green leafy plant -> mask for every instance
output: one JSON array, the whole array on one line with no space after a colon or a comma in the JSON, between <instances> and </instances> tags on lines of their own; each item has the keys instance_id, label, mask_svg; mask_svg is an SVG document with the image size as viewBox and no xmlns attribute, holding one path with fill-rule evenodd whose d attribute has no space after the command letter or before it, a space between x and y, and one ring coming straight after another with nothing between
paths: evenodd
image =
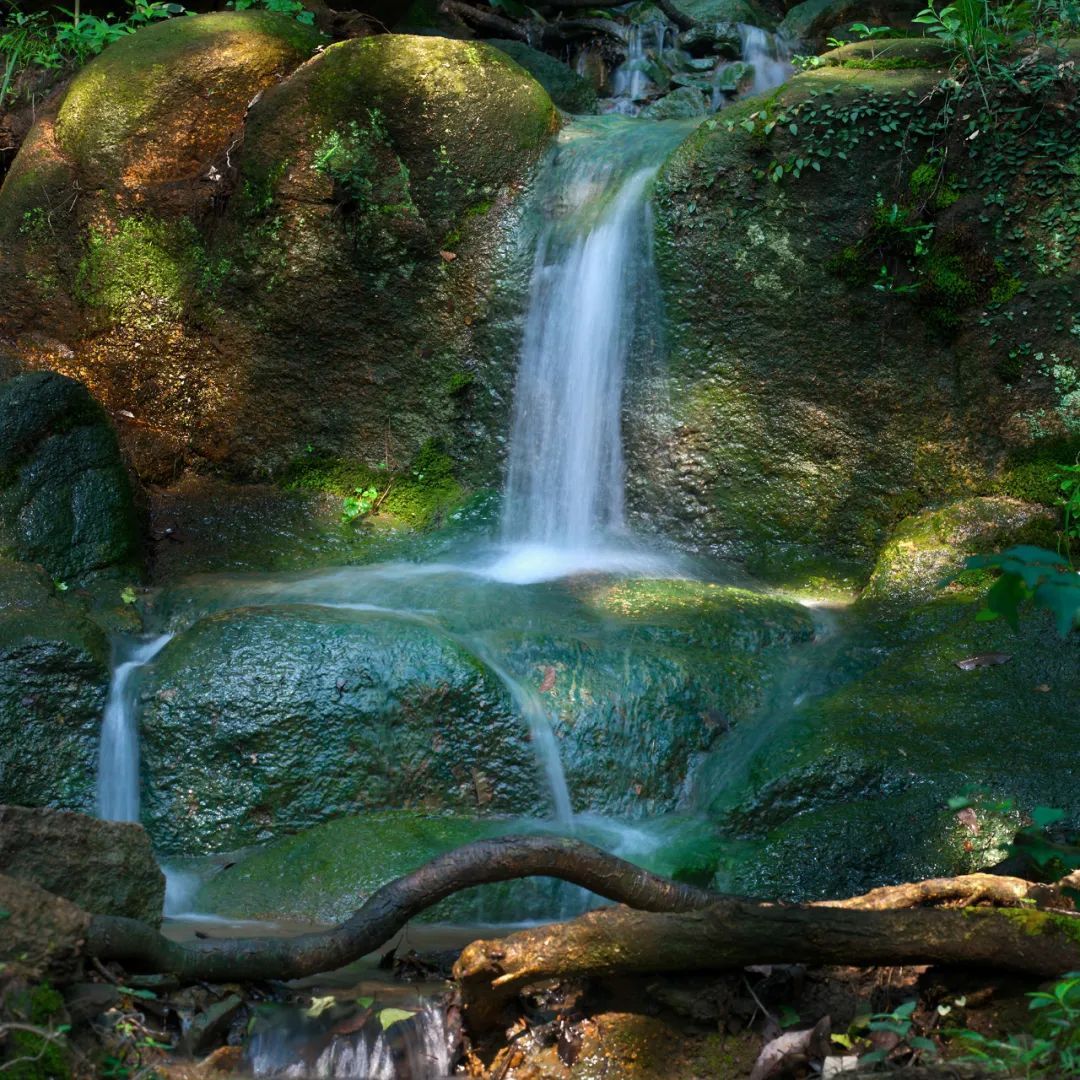
<instances>
[{"instance_id":1,"label":"green leafy plant","mask_svg":"<svg viewBox=\"0 0 1080 1080\"><path fill-rule=\"evenodd\" d=\"M357 487L353 495L348 496L343 500L342 517L342 523L349 523L369 513L373 508L379 497L379 492L373 485L362 489Z\"/></svg>"},{"instance_id":2,"label":"green leafy plant","mask_svg":"<svg viewBox=\"0 0 1080 1080\"><path fill-rule=\"evenodd\" d=\"M185 13L182 4L158 0L132 0L129 11L119 18L111 13L104 17L83 13L77 2L74 10L58 9L66 18L57 20L42 12L24 13L13 5L0 26L0 106L14 93L15 78L27 68L54 70L82 65L109 45L150 23Z\"/></svg>"},{"instance_id":3,"label":"green leafy plant","mask_svg":"<svg viewBox=\"0 0 1080 1080\"><path fill-rule=\"evenodd\" d=\"M864 23L861 22L850 25L849 32L855 35L856 39L860 41L892 36L894 32L890 27L882 26L871 27Z\"/></svg>"},{"instance_id":4,"label":"green leafy plant","mask_svg":"<svg viewBox=\"0 0 1080 1080\"><path fill-rule=\"evenodd\" d=\"M966 1029L951 1030L946 1033L958 1042L966 1053L959 1060L978 1064L992 1072L1005 1072L1030 1078L1041 1077L1059 1079L1080 1077L1080 972L1070 972L1049 990L1029 993L1029 1008L1034 1014L1032 1032L997 1039Z\"/></svg>"},{"instance_id":5,"label":"green leafy plant","mask_svg":"<svg viewBox=\"0 0 1080 1080\"><path fill-rule=\"evenodd\" d=\"M917 1005L917 1000L911 1000L902 1004L889 1013L882 1013L873 1015L868 1026L870 1032L886 1032L897 1036L899 1041L891 1050L877 1049L860 1056L860 1064L882 1063L891 1057L900 1056L906 1052L912 1059L936 1055L938 1051L936 1044L930 1039L913 1033L915 1028L913 1016Z\"/></svg>"},{"instance_id":6,"label":"green leafy plant","mask_svg":"<svg viewBox=\"0 0 1080 1080\"><path fill-rule=\"evenodd\" d=\"M966 569L987 569L1000 571L1000 575L987 593L985 607L977 616L982 622L1004 617L1013 629L1018 629L1020 608L1027 604L1052 613L1061 636L1067 636L1080 619L1080 576L1059 552L1028 545L1018 545L999 553L969 557L966 561Z\"/></svg>"},{"instance_id":7,"label":"green leafy plant","mask_svg":"<svg viewBox=\"0 0 1080 1080\"><path fill-rule=\"evenodd\" d=\"M252 9L259 9L291 16L301 23L307 25L313 25L315 17L314 13L305 7L301 0L229 0L228 7L234 10L241 11Z\"/></svg>"}]
</instances>

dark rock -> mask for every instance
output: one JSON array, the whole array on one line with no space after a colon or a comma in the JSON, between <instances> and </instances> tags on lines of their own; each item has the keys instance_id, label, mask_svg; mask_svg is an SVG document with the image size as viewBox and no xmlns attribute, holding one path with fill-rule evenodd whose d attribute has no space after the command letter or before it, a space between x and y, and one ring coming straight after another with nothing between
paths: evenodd
<instances>
[{"instance_id":1,"label":"dark rock","mask_svg":"<svg viewBox=\"0 0 1080 1080\"><path fill-rule=\"evenodd\" d=\"M491 39L486 42L505 53L526 70L542 85L556 105L567 112L575 114L590 114L596 112L597 102L596 90L590 82L559 60L522 42L508 39Z\"/></svg>"},{"instance_id":2,"label":"dark rock","mask_svg":"<svg viewBox=\"0 0 1080 1080\"><path fill-rule=\"evenodd\" d=\"M237 994L230 994L221 1000L210 1004L193 1018L184 1036L184 1046L189 1053L200 1056L208 1053L223 1042L233 1021L245 1006L245 1000Z\"/></svg>"},{"instance_id":3,"label":"dark rock","mask_svg":"<svg viewBox=\"0 0 1080 1080\"><path fill-rule=\"evenodd\" d=\"M0 873L30 882L77 903L83 910L97 914L120 915L138 919L155 926L160 922L164 899L164 877L153 856L148 835L139 824L107 822L74 812L0 805Z\"/></svg>"},{"instance_id":4,"label":"dark rock","mask_svg":"<svg viewBox=\"0 0 1080 1080\"><path fill-rule=\"evenodd\" d=\"M71 584L106 569L122 568L130 572L137 559L137 530L130 486L114 433L105 414L81 384L52 372L39 371L17 376L0 385L0 553L25 561L41 563L54 578Z\"/></svg>"},{"instance_id":5,"label":"dark rock","mask_svg":"<svg viewBox=\"0 0 1080 1080\"><path fill-rule=\"evenodd\" d=\"M61 982L70 978L78 968L90 916L76 905L43 889L32 882L0 874L0 989L7 980L24 979L33 983L46 979Z\"/></svg>"},{"instance_id":6,"label":"dark rock","mask_svg":"<svg viewBox=\"0 0 1080 1080\"><path fill-rule=\"evenodd\" d=\"M144 817L159 849L174 852L225 850L348 812L397 806L468 809L476 806L475 768L493 779L489 810L537 809L542 805L526 725L514 712L503 685L470 654L432 629L376 614L302 607L242 609L205 618L165 647L148 676L143 691Z\"/></svg>"},{"instance_id":7,"label":"dark rock","mask_svg":"<svg viewBox=\"0 0 1080 1080\"><path fill-rule=\"evenodd\" d=\"M109 647L104 635L64 593L58 593L40 568L0 560L0 803L61 805L74 809L93 809L100 725L109 679Z\"/></svg>"}]
</instances>

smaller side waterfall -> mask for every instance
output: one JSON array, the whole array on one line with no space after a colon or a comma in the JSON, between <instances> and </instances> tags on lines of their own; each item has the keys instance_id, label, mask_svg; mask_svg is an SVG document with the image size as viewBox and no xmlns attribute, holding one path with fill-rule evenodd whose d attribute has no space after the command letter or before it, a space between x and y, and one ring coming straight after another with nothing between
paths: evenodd
<instances>
[{"instance_id":1,"label":"smaller side waterfall","mask_svg":"<svg viewBox=\"0 0 1080 1080\"><path fill-rule=\"evenodd\" d=\"M746 24L738 24L741 45L742 61L751 67L753 72L750 92L755 94L763 92L778 86L789 78L794 70L790 61L790 51L784 39L759 27Z\"/></svg>"},{"instance_id":2,"label":"smaller side waterfall","mask_svg":"<svg viewBox=\"0 0 1080 1080\"><path fill-rule=\"evenodd\" d=\"M138 669L151 661L173 636L166 634L147 641L127 642L117 646L117 655L104 711L100 742L98 780L98 812L101 819L119 821L137 821L139 812L139 756L137 723L135 713L135 687L133 677Z\"/></svg>"},{"instance_id":3,"label":"smaller side waterfall","mask_svg":"<svg viewBox=\"0 0 1080 1080\"><path fill-rule=\"evenodd\" d=\"M612 97L616 103L614 111L627 115L635 114L641 104L655 88L649 74L650 50L653 56L663 53L667 32L667 25L662 19L645 23L634 23L629 26L627 32L627 58L613 73Z\"/></svg>"}]
</instances>

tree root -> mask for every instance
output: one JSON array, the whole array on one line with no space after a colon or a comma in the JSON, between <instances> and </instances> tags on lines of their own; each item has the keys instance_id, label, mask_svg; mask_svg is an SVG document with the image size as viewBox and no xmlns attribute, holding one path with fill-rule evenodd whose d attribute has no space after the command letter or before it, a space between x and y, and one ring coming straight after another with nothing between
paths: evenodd
<instances>
[{"instance_id":1,"label":"tree root","mask_svg":"<svg viewBox=\"0 0 1080 1080\"><path fill-rule=\"evenodd\" d=\"M649 913L619 908L602 909L568 922L539 927L493 941L477 941L466 947L455 966L471 1027L479 1030L495 1022L506 1000L528 985L554 978L710 970L773 963L870 966L941 964L989 968L1049 977L1080 967L1080 915L1070 911L1050 912L1034 908L964 907L959 910L912 906L937 899L953 903L995 892L977 874L975 880L946 879L884 889L847 901L802 905L782 905L720 897L705 908L679 914ZM991 899L1006 897L1012 904L1027 898L1031 885L1018 879L995 879L1006 883Z\"/></svg>"},{"instance_id":2,"label":"tree root","mask_svg":"<svg viewBox=\"0 0 1080 1080\"><path fill-rule=\"evenodd\" d=\"M1080 916L1060 888L983 874L887 887L853 899L802 905L776 904L717 894L663 878L576 840L533 836L488 839L454 850L379 889L345 922L329 930L288 939L222 939L174 943L137 920L93 915L87 933L86 954L101 961L117 961L132 970L171 973L186 981L293 979L335 969L377 949L417 914L456 892L476 885L530 876L557 877L627 906L599 910L569 922L539 927L496 941L477 941L464 950L455 968L473 1025L482 1028L521 987L549 978L734 968L761 963L839 964L861 966L940 963L1001 969L1047 977L1080 967Z\"/></svg>"},{"instance_id":3,"label":"tree root","mask_svg":"<svg viewBox=\"0 0 1080 1080\"><path fill-rule=\"evenodd\" d=\"M454 893L473 886L531 876L549 876L571 882L614 901L649 911L688 911L713 901L714 893L665 879L584 843L568 839L531 836L483 840L457 848L377 890L346 922L328 930L287 939L220 939L181 943L170 941L141 921L113 916L93 915L87 933L86 952L102 961L116 961L133 971L173 974L186 981L293 979L333 970L377 949L416 915Z\"/></svg>"},{"instance_id":4,"label":"tree root","mask_svg":"<svg viewBox=\"0 0 1080 1080\"><path fill-rule=\"evenodd\" d=\"M601 35L613 38L625 45L627 32L623 25L611 19L597 18L561 18L546 22L534 21L518 21L496 13L492 9L476 7L461 0L441 0L439 7L440 12L457 17L470 26L488 32L522 41L532 45L557 46L568 40L590 35Z\"/></svg>"}]
</instances>

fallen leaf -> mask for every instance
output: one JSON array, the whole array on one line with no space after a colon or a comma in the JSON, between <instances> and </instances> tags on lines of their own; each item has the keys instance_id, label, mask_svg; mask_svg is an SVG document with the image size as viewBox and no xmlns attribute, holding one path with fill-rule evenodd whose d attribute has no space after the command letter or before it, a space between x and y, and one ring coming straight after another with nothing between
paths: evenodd
<instances>
[{"instance_id":1,"label":"fallen leaf","mask_svg":"<svg viewBox=\"0 0 1080 1080\"><path fill-rule=\"evenodd\" d=\"M456 253L449 251L445 250L441 250L440 255L445 262L450 262L456 259L457 257Z\"/></svg>"},{"instance_id":2,"label":"fallen leaf","mask_svg":"<svg viewBox=\"0 0 1080 1080\"><path fill-rule=\"evenodd\" d=\"M962 670L966 671L1008 663L1013 657L1009 654L995 652L982 654L955 661L955 665Z\"/></svg>"},{"instance_id":3,"label":"fallen leaf","mask_svg":"<svg viewBox=\"0 0 1080 1080\"><path fill-rule=\"evenodd\" d=\"M797 1068L826 1057L830 1047L831 1019L826 1015L811 1029L788 1032L773 1039L762 1048L750 1075L750 1080L769 1080L786 1075Z\"/></svg>"},{"instance_id":4,"label":"fallen leaf","mask_svg":"<svg viewBox=\"0 0 1080 1080\"><path fill-rule=\"evenodd\" d=\"M324 997L314 997L309 1007L305 1011L306 1015L312 1018L318 1018L322 1013L335 1004L335 997L332 995Z\"/></svg>"},{"instance_id":5,"label":"fallen leaf","mask_svg":"<svg viewBox=\"0 0 1080 1080\"><path fill-rule=\"evenodd\" d=\"M378 1014L379 1021L384 1031L394 1024L402 1021L411 1019L415 1014L409 1011L390 1007L383 1009Z\"/></svg>"}]
</instances>

